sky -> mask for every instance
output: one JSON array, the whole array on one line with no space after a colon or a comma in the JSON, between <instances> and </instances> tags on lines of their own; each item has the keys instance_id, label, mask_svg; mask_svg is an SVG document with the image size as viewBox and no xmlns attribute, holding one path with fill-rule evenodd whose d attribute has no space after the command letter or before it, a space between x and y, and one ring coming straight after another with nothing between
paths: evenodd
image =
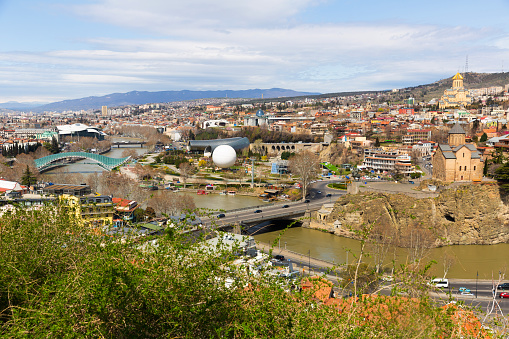
<instances>
[{"instance_id":1,"label":"sky","mask_svg":"<svg viewBox=\"0 0 509 339\"><path fill-rule=\"evenodd\" d=\"M509 0L463 1L458 0L414 2L367 0L362 1L344 0L74 0L0 0L0 102L49 102L133 91L200 90L237 90L276 87L301 91L327 93L363 90L384 90L430 83L465 71L468 57L468 72L501 72L509 69L509 27L507 23Z\"/></svg>"}]
</instances>

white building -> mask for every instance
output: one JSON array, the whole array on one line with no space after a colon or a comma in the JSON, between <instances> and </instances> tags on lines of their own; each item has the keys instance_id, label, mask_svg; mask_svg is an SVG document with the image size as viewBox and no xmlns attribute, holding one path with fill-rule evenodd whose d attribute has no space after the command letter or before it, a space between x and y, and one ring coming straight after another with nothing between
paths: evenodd
<instances>
[{"instance_id":1,"label":"white building","mask_svg":"<svg viewBox=\"0 0 509 339\"><path fill-rule=\"evenodd\" d=\"M364 169L373 170L377 172L390 172L399 171L404 174L413 173L415 170L411 163L411 157L407 154L401 154L397 151L384 151L381 149L364 149L364 158L362 166L359 168Z\"/></svg>"}]
</instances>

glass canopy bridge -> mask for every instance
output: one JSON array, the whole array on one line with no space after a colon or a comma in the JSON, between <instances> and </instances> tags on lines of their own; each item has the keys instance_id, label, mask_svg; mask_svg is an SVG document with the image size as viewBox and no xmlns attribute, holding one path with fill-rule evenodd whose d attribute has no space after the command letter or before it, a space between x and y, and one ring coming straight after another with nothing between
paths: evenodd
<instances>
[{"instance_id":1,"label":"glass canopy bridge","mask_svg":"<svg viewBox=\"0 0 509 339\"><path fill-rule=\"evenodd\" d=\"M54 154L34 160L36 168L41 172L48 170L52 168L68 164L76 161L82 159L89 159L102 168L108 171L110 171L115 168L122 165L128 161L132 157L118 158L112 158L108 157L98 154L83 152L66 152Z\"/></svg>"}]
</instances>

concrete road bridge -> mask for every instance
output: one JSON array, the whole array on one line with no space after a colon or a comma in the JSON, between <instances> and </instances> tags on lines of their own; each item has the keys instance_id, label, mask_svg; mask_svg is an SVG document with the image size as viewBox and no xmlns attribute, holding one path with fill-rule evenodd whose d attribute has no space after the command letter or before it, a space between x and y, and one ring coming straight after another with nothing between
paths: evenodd
<instances>
[{"instance_id":1,"label":"concrete road bridge","mask_svg":"<svg viewBox=\"0 0 509 339\"><path fill-rule=\"evenodd\" d=\"M41 172L48 170L52 168L61 166L83 159L87 159L98 165L105 170L110 171L115 168L122 165L131 159L130 157L120 158L112 158L104 156L99 154L83 152L65 152L61 153L54 154L34 160L36 168Z\"/></svg>"},{"instance_id":2,"label":"concrete road bridge","mask_svg":"<svg viewBox=\"0 0 509 339\"><path fill-rule=\"evenodd\" d=\"M317 183L310 190L310 196L308 202L301 201L258 206L223 212L219 211L215 213L208 218L203 218L203 225L208 227L228 229L240 225L243 231L248 233L251 228L268 221L281 219L284 220L294 220L301 219L305 222L310 216L311 212L319 210L325 203L333 202L346 193L346 191L332 190L325 186L331 181L325 181ZM224 216L219 217L217 216L224 214Z\"/></svg>"}]
</instances>

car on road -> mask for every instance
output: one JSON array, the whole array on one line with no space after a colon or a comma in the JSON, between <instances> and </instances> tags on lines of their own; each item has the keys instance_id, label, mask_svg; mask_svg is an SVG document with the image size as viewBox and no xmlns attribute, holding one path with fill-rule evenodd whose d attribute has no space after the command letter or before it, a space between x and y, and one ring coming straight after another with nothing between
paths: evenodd
<instances>
[{"instance_id":1,"label":"car on road","mask_svg":"<svg viewBox=\"0 0 509 339\"><path fill-rule=\"evenodd\" d=\"M501 283L503 284L499 284L497 287L497 289L505 290L509 290L509 283Z\"/></svg>"},{"instance_id":2,"label":"car on road","mask_svg":"<svg viewBox=\"0 0 509 339\"><path fill-rule=\"evenodd\" d=\"M474 294L470 292L461 292L460 295L465 296L474 296Z\"/></svg>"},{"instance_id":3,"label":"car on road","mask_svg":"<svg viewBox=\"0 0 509 339\"><path fill-rule=\"evenodd\" d=\"M436 279L431 280L430 285L434 286L438 288L448 288L449 286L449 284L448 279L434 278Z\"/></svg>"},{"instance_id":4,"label":"car on road","mask_svg":"<svg viewBox=\"0 0 509 339\"><path fill-rule=\"evenodd\" d=\"M325 197L331 197L333 195L329 193L325 195L327 196Z\"/></svg>"},{"instance_id":5,"label":"car on road","mask_svg":"<svg viewBox=\"0 0 509 339\"><path fill-rule=\"evenodd\" d=\"M275 255L274 258L275 259L279 261L284 261L285 259L286 258L282 255Z\"/></svg>"},{"instance_id":6,"label":"car on road","mask_svg":"<svg viewBox=\"0 0 509 339\"><path fill-rule=\"evenodd\" d=\"M282 208L289 208L290 206L285 204L285 205L282 206Z\"/></svg>"},{"instance_id":7,"label":"car on road","mask_svg":"<svg viewBox=\"0 0 509 339\"><path fill-rule=\"evenodd\" d=\"M306 203L310 203L310 201L311 200L307 199L303 202Z\"/></svg>"},{"instance_id":8,"label":"car on road","mask_svg":"<svg viewBox=\"0 0 509 339\"><path fill-rule=\"evenodd\" d=\"M321 191L317 191L317 194L321 194L322 192Z\"/></svg>"},{"instance_id":9,"label":"car on road","mask_svg":"<svg viewBox=\"0 0 509 339\"><path fill-rule=\"evenodd\" d=\"M255 210L254 213L262 213L262 210L258 209L259 210Z\"/></svg>"},{"instance_id":10,"label":"car on road","mask_svg":"<svg viewBox=\"0 0 509 339\"><path fill-rule=\"evenodd\" d=\"M499 294L499 298L509 298L509 292L502 292Z\"/></svg>"},{"instance_id":11,"label":"car on road","mask_svg":"<svg viewBox=\"0 0 509 339\"><path fill-rule=\"evenodd\" d=\"M470 289L463 287L461 287L457 290L461 293L469 293L471 292Z\"/></svg>"},{"instance_id":12,"label":"car on road","mask_svg":"<svg viewBox=\"0 0 509 339\"><path fill-rule=\"evenodd\" d=\"M224 218L225 216L225 214L223 213L221 213L217 215L217 218Z\"/></svg>"}]
</instances>

